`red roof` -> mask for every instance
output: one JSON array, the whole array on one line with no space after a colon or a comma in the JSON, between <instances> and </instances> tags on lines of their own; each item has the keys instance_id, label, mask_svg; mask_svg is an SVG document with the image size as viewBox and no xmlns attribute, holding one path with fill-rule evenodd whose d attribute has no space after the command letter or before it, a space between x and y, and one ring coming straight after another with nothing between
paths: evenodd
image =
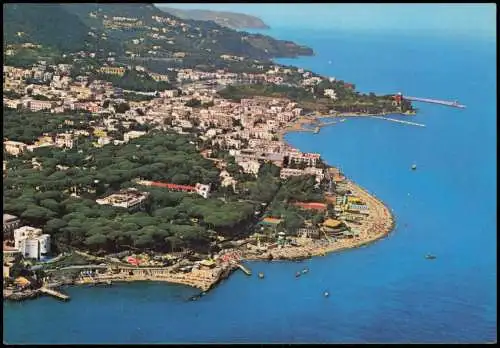
<instances>
[{"instance_id":1,"label":"red roof","mask_svg":"<svg viewBox=\"0 0 500 348\"><path fill-rule=\"evenodd\" d=\"M186 191L194 191L197 189L193 186L181 185L167 183L155 182L151 182L151 186L162 187L170 189Z\"/></svg>"},{"instance_id":2,"label":"red roof","mask_svg":"<svg viewBox=\"0 0 500 348\"><path fill-rule=\"evenodd\" d=\"M309 203L303 202L295 202L294 205L304 209L324 210L327 209L327 205L323 203L319 203L313 202Z\"/></svg>"},{"instance_id":3,"label":"red roof","mask_svg":"<svg viewBox=\"0 0 500 348\"><path fill-rule=\"evenodd\" d=\"M139 265L140 263L140 259L129 256L127 259L127 262L134 265Z\"/></svg>"}]
</instances>

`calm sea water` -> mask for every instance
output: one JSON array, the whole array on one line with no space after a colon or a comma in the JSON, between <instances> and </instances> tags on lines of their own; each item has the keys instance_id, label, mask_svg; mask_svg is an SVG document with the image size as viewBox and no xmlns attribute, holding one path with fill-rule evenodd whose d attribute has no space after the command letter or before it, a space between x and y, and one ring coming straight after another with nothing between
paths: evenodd
<instances>
[{"instance_id":1,"label":"calm sea water","mask_svg":"<svg viewBox=\"0 0 500 348\"><path fill-rule=\"evenodd\" d=\"M491 42L416 37L368 35L337 32L274 29L269 34L313 46L317 56L285 61L355 83L360 90L381 93L403 92L408 95L458 100L468 106L465 110L423 104L413 121L426 124L426 128L408 126L376 119L351 120L322 130L320 134L291 134L287 137L293 145L305 151L319 152L331 164L340 166L346 174L383 200L393 209L397 219L397 228L389 237L372 245L299 263L280 262L274 263L255 262L249 264L254 273L265 272L264 281L238 272L198 302L186 301L196 290L181 286L153 283L117 285L111 288L66 288L72 299L69 303L61 303L49 297L21 303L4 303L4 343L94 343L243 342L496 342L496 155L495 150L496 124L495 44ZM294 273L306 265L311 269L307 275L295 279ZM431 261L423 259L426 253L436 254L438 259ZM409 170L413 162L419 166L416 171ZM325 289L331 293L329 299L322 296Z\"/></svg>"}]
</instances>

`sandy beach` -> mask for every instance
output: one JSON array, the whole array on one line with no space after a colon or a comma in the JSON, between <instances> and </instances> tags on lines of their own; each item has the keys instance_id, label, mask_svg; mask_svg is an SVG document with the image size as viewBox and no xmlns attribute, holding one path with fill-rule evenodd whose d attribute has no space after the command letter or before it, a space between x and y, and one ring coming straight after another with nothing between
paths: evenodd
<instances>
[{"instance_id":1,"label":"sandy beach","mask_svg":"<svg viewBox=\"0 0 500 348\"><path fill-rule=\"evenodd\" d=\"M392 215L388 208L379 200L357 185L349 181L347 181L347 188L364 201L369 209L370 215L362 221L361 225L353 225L346 221L346 225L355 227L359 232L358 236L352 238L340 239L336 241L316 240L302 238L298 238L297 242L300 246L290 246L279 249L274 249L261 255L257 255L252 253L246 253L243 259L250 260L267 260L270 253L276 261L276 259L284 260L289 259L306 258L310 256L318 256L341 250L359 247L377 240L387 235L392 229L394 225L394 220Z\"/></svg>"}]
</instances>

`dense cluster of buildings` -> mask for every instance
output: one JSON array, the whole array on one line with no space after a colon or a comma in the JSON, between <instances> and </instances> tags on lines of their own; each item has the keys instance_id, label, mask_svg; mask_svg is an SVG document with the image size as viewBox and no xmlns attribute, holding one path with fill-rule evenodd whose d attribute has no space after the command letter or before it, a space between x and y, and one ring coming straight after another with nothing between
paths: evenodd
<instances>
[{"instance_id":1,"label":"dense cluster of buildings","mask_svg":"<svg viewBox=\"0 0 500 348\"><path fill-rule=\"evenodd\" d=\"M162 91L152 100L140 102L126 101L121 93L110 82L95 80L91 82L83 75L73 79L68 75L72 65L62 64L50 67L43 61L31 68L25 69L4 66L4 89L10 93L3 100L5 106L18 109L23 108L33 111L47 110L53 113L61 113L71 110L79 110L98 116L83 126L72 121L70 117L64 122L71 129L55 134L42 134L32 145L4 138L4 148L7 153L16 156L40 147L51 146L62 148L74 148L79 136L94 137L96 146L119 145L145 135L147 132L130 129L131 123L148 124L154 129L173 130L179 133L195 133L200 141L212 147L229 151L243 172L257 176L262 162L270 162L280 167L280 178L285 179L293 176L312 175L319 182L326 177L319 154L301 152L290 147L280 140L280 131L303 114L303 110L295 103L285 99L257 97L236 102L219 97L216 87L244 81L248 83L259 82L281 83L284 75L292 73L290 69L275 67L259 74L236 74L221 70L211 73L189 69L177 69L178 89ZM4 215L4 231L13 231L14 248L27 257L38 258L50 251L50 237L36 228L14 226L8 216ZM142 209L147 201L149 193L130 188L96 200L98 204L112 205L134 211ZM209 197L210 185L187 186L164 183L156 183L143 181L144 185L163 187L170 190L178 190L196 193L205 198ZM220 174L222 186L236 189L237 181L224 169L226 164L220 159L213 159L221 170ZM120 75L125 71L121 67L103 66L99 71ZM119 112L112 106L120 102L127 102L131 108L127 111ZM122 139L114 139L110 134L119 128L127 129ZM349 208L363 210L362 206L354 202L338 202L344 205L350 204ZM304 73L305 84L316 83L309 73ZM164 80L167 75L153 74L155 79ZM204 107L190 106L195 99ZM202 154L209 158L212 150L208 149ZM32 161L34 168L38 164L36 159ZM6 162L3 169L7 170Z\"/></svg>"},{"instance_id":2,"label":"dense cluster of buildings","mask_svg":"<svg viewBox=\"0 0 500 348\"><path fill-rule=\"evenodd\" d=\"M90 82L85 76L69 77L71 65L65 64L49 66L43 61L29 69L4 66L4 89L21 96L17 99L4 98L4 105L17 108L27 108L35 111L47 109L54 113L72 110L81 110L100 117L93 120L84 129L70 119L65 121L74 129L51 136L43 133L32 145L4 138L4 148L7 153L16 156L40 147L50 146L73 149L79 136L93 137L95 146L100 147L110 144L119 145L146 134L144 131L130 130L124 133L122 138L113 138L110 134L119 128L128 129L132 122L152 125L158 129L171 129L179 133L196 132L200 140L222 149L228 150L245 173L257 175L262 161L269 161L282 168L280 175L282 179L307 174L315 176L318 182L324 178L323 169L318 167L320 155L303 153L291 148L279 139L279 131L304 113L295 103L285 99L258 97L235 102L218 97L216 87L244 80L248 82L262 81L273 82L275 77L290 74L291 70L276 66L260 74L237 74L220 70L212 73L190 69L177 69L177 78L180 89L160 91L158 97L149 101L139 102L128 101L131 110L117 113L113 104L126 101L110 82L95 80ZM121 74L124 68L107 66L100 69L105 72ZM224 172L223 184L234 188L237 182ZM49 82L49 86L41 84L26 85L29 79ZM45 101L32 99L34 94L55 100ZM192 100L197 100L206 107L189 106ZM303 78L311 80L310 73L305 72Z\"/></svg>"}]
</instances>

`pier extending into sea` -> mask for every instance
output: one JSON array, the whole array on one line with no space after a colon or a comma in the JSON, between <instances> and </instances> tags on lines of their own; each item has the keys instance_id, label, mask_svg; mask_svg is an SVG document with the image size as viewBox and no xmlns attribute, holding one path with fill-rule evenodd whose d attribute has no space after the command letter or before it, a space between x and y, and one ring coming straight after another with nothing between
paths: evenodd
<instances>
[{"instance_id":1,"label":"pier extending into sea","mask_svg":"<svg viewBox=\"0 0 500 348\"><path fill-rule=\"evenodd\" d=\"M38 290L41 292L50 295L62 300L66 301L70 299L70 297L69 296L55 290L47 288L48 287L43 287Z\"/></svg>"},{"instance_id":2,"label":"pier extending into sea","mask_svg":"<svg viewBox=\"0 0 500 348\"><path fill-rule=\"evenodd\" d=\"M423 98L407 96L403 96L403 100L404 99L411 101L423 102L437 104L441 105L454 107L459 108L465 108L465 105L460 104L456 101L452 102L443 100L427 98Z\"/></svg>"},{"instance_id":3,"label":"pier extending into sea","mask_svg":"<svg viewBox=\"0 0 500 348\"><path fill-rule=\"evenodd\" d=\"M408 121L394 119L380 116L370 116L373 118L381 119L390 121L404 124L416 126L422 127L426 127L426 125Z\"/></svg>"},{"instance_id":4,"label":"pier extending into sea","mask_svg":"<svg viewBox=\"0 0 500 348\"><path fill-rule=\"evenodd\" d=\"M242 270L245 274L250 276L252 274L250 270L241 264L239 263L237 263L236 266Z\"/></svg>"}]
</instances>

